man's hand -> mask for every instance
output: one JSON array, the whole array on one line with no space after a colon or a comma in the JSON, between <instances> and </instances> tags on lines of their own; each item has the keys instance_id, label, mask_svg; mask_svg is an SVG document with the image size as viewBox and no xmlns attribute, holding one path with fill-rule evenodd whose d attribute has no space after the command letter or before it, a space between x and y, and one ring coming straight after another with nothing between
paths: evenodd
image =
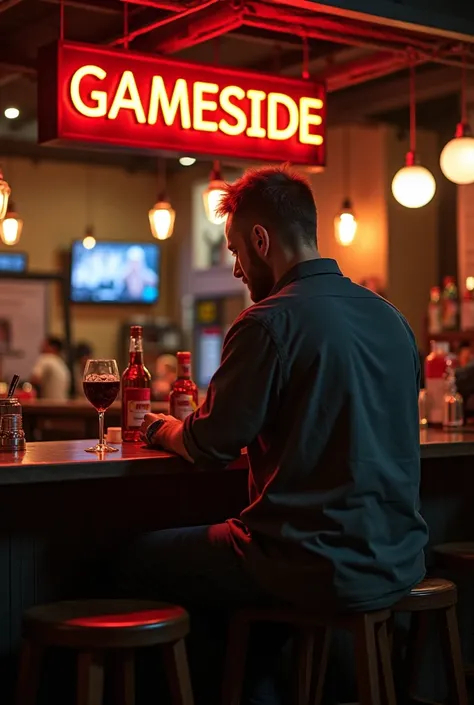
<instances>
[{"instance_id":1,"label":"man's hand","mask_svg":"<svg viewBox=\"0 0 474 705\"><path fill-rule=\"evenodd\" d=\"M160 414L146 414L140 429L143 437L149 442L160 445L166 450L180 455L190 462L194 462L187 452L184 445L183 438L183 422L170 415ZM162 422L159 428L152 434L152 438L148 439L147 432L150 426L157 421Z\"/></svg>"}]
</instances>

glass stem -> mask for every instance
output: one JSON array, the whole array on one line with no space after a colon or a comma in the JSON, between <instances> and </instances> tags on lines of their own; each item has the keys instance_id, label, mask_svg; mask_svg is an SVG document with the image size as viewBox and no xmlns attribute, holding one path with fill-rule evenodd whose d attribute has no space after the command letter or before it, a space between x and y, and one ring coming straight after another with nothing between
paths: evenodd
<instances>
[{"instance_id":1,"label":"glass stem","mask_svg":"<svg viewBox=\"0 0 474 705\"><path fill-rule=\"evenodd\" d=\"M102 447L104 444L104 412L99 412L99 445Z\"/></svg>"}]
</instances>

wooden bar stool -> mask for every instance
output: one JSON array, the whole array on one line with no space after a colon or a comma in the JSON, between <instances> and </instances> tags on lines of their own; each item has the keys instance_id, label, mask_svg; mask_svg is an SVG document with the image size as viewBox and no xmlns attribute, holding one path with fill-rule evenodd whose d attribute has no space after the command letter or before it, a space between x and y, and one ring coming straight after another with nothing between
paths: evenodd
<instances>
[{"instance_id":1,"label":"wooden bar stool","mask_svg":"<svg viewBox=\"0 0 474 705\"><path fill-rule=\"evenodd\" d=\"M354 638L356 671L359 705L396 705L388 630L388 624L391 614L389 610L332 616L294 610L274 609L258 609L254 610L243 610L235 614L231 620L225 666L222 699L222 705L240 705L250 625L254 622L287 623L292 629L296 647L296 680L294 705L320 705L327 664L331 629L341 629L350 632ZM322 639L314 639L317 631L321 632Z\"/></svg>"},{"instance_id":2,"label":"wooden bar stool","mask_svg":"<svg viewBox=\"0 0 474 705\"><path fill-rule=\"evenodd\" d=\"M467 705L468 701L465 676L456 614L457 592L455 584L448 580L435 578L424 580L391 609L395 612L410 613L410 628L406 653L403 665L403 699L417 700L413 693L418 675L423 651L427 643L429 620L435 618L438 622L438 632L442 648L448 695L448 702L452 705Z\"/></svg>"},{"instance_id":3,"label":"wooden bar stool","mask_svg":"<svg viewBox=\"0 0 474 705\"><path fill-rule=\"evenodd\" d=\"M124 600L73 601L34 607L25 613L23 623L23 641L20 664L17 705L35 705L40 678L43 651L48 647L62 647L77 650L77 705L101 705L103 700L104 660L106 653L111 652L114 658L114 684L116 691L115 705L134 705L134 649L160 645L164 658L172 696L172 705L194 705L184 640L189 631L189 616L183 608L175 605L157 602Z\"/></svg>"}]
</instances>

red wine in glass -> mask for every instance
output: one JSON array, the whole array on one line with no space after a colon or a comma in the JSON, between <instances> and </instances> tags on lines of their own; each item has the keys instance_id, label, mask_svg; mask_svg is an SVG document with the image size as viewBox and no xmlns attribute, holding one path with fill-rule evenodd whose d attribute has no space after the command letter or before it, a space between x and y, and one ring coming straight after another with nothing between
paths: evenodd
<instances>
[{"instance_id":1,"label":"red wine in glass","mask_svg":"<svg viewBox=\"0 0 474 705\"><path fill-rule=\"evenodd\" d=\"M95 407L98 412L105 412L116 399L120 388L120 382L116 380L106 381L84 381L83 383L84 393L89 402Z\"/></svg>"},{"instance_id":2,"label":"red wine in glass","mask_svg":"<svg viewBox=\"0 0 474 705\"><path fill-rule=\"evenodd\" d=\"M85 367L83 378L83 385L85 396L96 409L99 415L99 443L92 447L85 450L88 452L118 452L117 448L107 445L104 439L104 413L115 400L118 394L120 387L120 378L116 361L111 359L105 360L88 360Z\"/></svg>"}]
</instances>

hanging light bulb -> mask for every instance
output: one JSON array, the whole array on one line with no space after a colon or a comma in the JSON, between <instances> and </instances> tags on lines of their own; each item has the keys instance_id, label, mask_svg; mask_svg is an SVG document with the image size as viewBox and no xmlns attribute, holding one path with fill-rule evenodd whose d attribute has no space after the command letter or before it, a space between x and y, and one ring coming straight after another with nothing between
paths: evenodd
<instances>
[{"instance_id":1,"label":"hanging light bulb","mask_svg":"<svg viewBox=\"0 0 474 705\"><path fill-rule=\"evenodd\" d=\"M208 187L203 191L203 200L206 216L210 222L217 225L223 223L227 216L219 216L216 214L216 210L224 193L225 185L221 175L219 162L215 160Z\"/></svg>"},{"instance_id":2,"label":"hanging light bulb","mask_svg":"<svg viewBox=\"0 0 474 705\"><path fill-rule=\"evenodd\" d=\"M402 205L408 208L419 208L424 206L432 200L436 191L436 182L431 172L426 168L420 165L416 164L414 152L408 152L406 156L406 161L405 166L396 173L392 181L392 192L395 199Z\"/></svg>"},{"instance_id":3,"label":"hanging light bulb","mask_svg":"<svg viewBox=\"0 0 474 705\"><path fill-rule=\"evenodd\" d=\"M96 239L95 239L93 230L92 226L88 226L85 231L85 235L82 243L84 248L88 250L89 250L93 249L96 245Z\"/></svg>"},{"instance_id":4,"label":"hanging light bulb","mask_svg":"<svg viewBox=\"0 0 474 705\"><path fill-rule=\"evenodd\" d=\"M470 126L466 123L460 122L457 126L454 138L449 141L442 150L440 157L440 164L441 170L447 179L459 185L469 184L474 182L474 138L471 133Z\"/></svg>"},{"instance_id":5,"label":"hanging light bulb","mask_svg":"<svg viewBox=\"0 0 474 705\"><path fill-rule=\"evenodd\" d=\"M353 211L350 199L345 199L343 202L341 212L336 217L334 222L335 230L335 237L338 243L344 246L352 244L356 234L358 223Z\"/></svg>"},{"instance_id":6,"label":"hanging light bulb","mask_svg":"<svg viewBox=\"0 0 474 705\"><path fill-rule=\"evenodd\" d=\"M15 211L13 202L11 202L4 219L0 223L0 237L4 244L11 246L17 244L20 238L23 226L23 221Z\"/></svg>"},{"instance_id":7,"label":"hanging light bulb","mask_svg":"<svg viewBox=\"0 0 474 705\"><path fill-rule=\"evenodd\" d=\"M410 65L410 150L406 155L405 166L398 171L393 178L391 187L394 198L402 205L408 208L421 208L431 201L436 191L436 183L434 177L428 169L418 164L416 160L416 109L414 64Z\"/></svg>"},{"instance_id":8,"label":"hanging light bulb","mask_svg":"<svg viewBox=\"0 0 474 705\"><path fill-rule=\"evenodd\" d=\"M5 217L8 207L8 203L11 192L9 184L4 180L3 175L0 168L0 221Z\"/></svg>"},{"instance_id":9,"label":"hanging light bulb","mask_svg":"<svg viewBox=\"0 0 474 705\"><path fill-rule=\"evenodd\" d=\"M153 237L159 240L166 240L172 236L176 214L170 203L166 197L162 194L149 213L150 226Z\"/></svg>"}]
</instances>

